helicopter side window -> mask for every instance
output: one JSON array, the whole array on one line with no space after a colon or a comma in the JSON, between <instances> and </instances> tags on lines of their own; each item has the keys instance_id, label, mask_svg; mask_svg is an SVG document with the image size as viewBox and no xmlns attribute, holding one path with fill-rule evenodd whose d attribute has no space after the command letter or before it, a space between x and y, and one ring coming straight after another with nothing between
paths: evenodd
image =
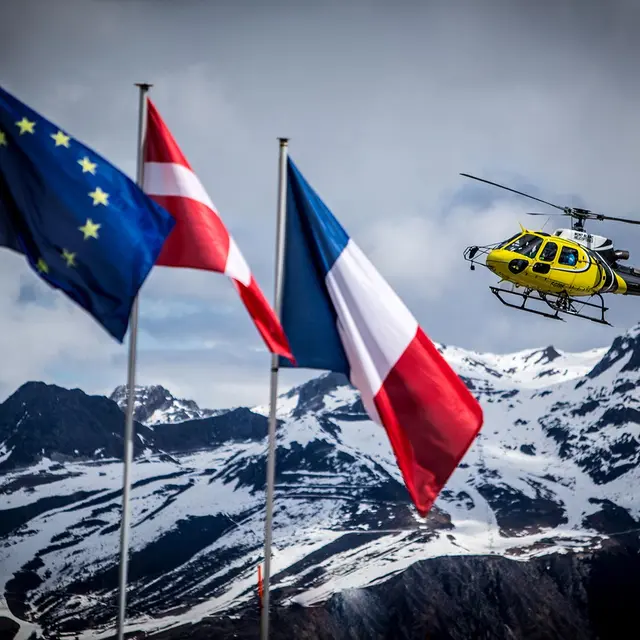
<instances>
[{"instance_id":1,"label":"helicopter side window","mask_svg":"<svg viewBox=\"0 0 640 640\"><path fill-rule=\"evenodd\" d=\"M578 259L578 251L574 248L566 246L562 248L558 262L561 264L569 266L576 266Z\"/></svg>"},{"instance_id":2,"label":"helicopter side window","mask_svg":"<svg viewBox=\"0 0 640 640\"><path fill-rule=\"evenodd\" d=\"M548 241L545 245L540 255L539 260L547 262L552 262L555 258L557 254L558 249L558 245L554 242Z\"/></svg>"},{"instance_id":3,"label":"helicopter side window","mask_svg":"<svg viewBox=\"0 0 640 640\"><path fill-rule=\"evenodd\" d=\"M506 249L510 251L515 252L530 258L534 258L543 242L542 238L529 234L524 234L509 245Z\"/></svg>"}]
</instances>

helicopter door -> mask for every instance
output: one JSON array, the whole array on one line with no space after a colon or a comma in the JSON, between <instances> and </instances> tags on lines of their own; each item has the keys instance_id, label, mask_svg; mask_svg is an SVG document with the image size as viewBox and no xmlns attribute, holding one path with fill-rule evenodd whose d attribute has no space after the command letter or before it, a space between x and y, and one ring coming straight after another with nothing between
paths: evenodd
<instances>
[{"instance_id":1,"label":"helicopter door","mask_svg":"<svg viewBox=\"0 0 640 640\"><path fill-rule=\"evenodd\" d=\"M574 269L578 269L578 266L582 267L584 265L578 263L584 263L585 261L580 259L579 253L577 249L573 247L567 246L563 246L558 259L558 265L562 267L566 270L567 267Z\"/></svg>"},{"instance_id":2,"label":"helicopter door","mask_svg":"<svg viewBox=\"0 0 640 640\"><path fill-rule=\"evenodd\" d=\"M565 245L561 247L556 263L553 265L554 275L554 279L561 281L567 287L572 287L578 273L585 271L588 264L585 254L574 247Z\"/></svg>"},{"instance_id":3,"label":"helicopter door","mask_svg":"<svg viewBox=\"0 0 640 640\"><path fill-rule=\"evenodd\" d=\"M547 241L544 246L536 262L532 265L532 271L536 273L545 274L549 273L551 266L551 264L555 259L558 252L558 246L556 242L551 241Z\"/></svg>"}]
</instances>

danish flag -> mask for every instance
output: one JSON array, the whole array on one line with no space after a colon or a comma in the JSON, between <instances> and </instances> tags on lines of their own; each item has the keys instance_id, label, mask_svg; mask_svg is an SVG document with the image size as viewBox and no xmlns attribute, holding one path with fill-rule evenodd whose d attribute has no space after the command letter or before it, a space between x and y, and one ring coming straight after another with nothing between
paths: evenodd
<instances>
[{"instance_id":1,"label":"danish flag","mask_svg":"<svg viewBox=\"0 0 640 640\"><path fill-rule=\"evenodd\" d=\"M222 221L216 208L168 129L151 100L147 97L147 122L144 155L144 174L143 189L154 201L166 209L177 222L165 243L155 265L161 266L189 268L212 271L225 274L232 280L249 314L270 351L295 362L287 339L280 322L256 282L248 265L235 242Z\"/></svg>"}]
</instances>

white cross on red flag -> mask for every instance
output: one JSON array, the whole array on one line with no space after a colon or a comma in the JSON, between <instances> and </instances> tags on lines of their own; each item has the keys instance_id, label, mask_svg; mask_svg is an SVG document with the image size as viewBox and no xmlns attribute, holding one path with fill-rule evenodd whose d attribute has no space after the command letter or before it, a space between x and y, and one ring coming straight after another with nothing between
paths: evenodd
<instances>
[{"instance_id":1,"label":"white cross on red flag","mask_svg":"<svg viewBox=\"0 0 640 640\"><path fill-rule=\"evenodd\" d=\"M295 362L289 344L282 327L274 311L265 298L240 250L221 219L216 208L168 129L151 100L147 98L147 122L144 153L144 176L143 189L153 200L165 208L176 219L176 225L166 241L156 262L157 266L192 268L223 273L232 280L249 314L270 351Z\"/></svg>"}]
</instances>

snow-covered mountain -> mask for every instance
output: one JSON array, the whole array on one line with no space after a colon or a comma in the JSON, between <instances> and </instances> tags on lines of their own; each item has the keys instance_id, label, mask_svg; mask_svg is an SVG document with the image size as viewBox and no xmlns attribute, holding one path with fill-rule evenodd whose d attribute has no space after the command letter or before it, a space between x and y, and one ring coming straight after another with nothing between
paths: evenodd
<instances>
[{"instance_id":1,"label":"snow-covered mountain","mask_svg":"<svg viewBox=\"0 0 640 640\"><path fill-rule=\"evenodd\" d=\"M160 385L146 386L136 385L134 397L134 419L149 426L160 424L174 423L217 415L224 412L224 409L215 410L207 409L202 409L192 400L175 398L169 391ZM110 397L125 413L128 397L128 385L119 385L112 393Z\"/></svg>"},{"instance_id":2,"label":"snow-covered mountain","mask_svg":"<svg viewBox=\"0 0 640 640\"><path fill-rule=\"evenodd\" d=\"M596 549L623 532L640 527L639 465L640 325L615 340L612 346L578 354L562 353L551 347L505 355L480 354L445 345L439 348L483 405L486 420L480 435L448 483L425 522L413 510L383 430L368 420L356 391L340 375L323 375L281 395L279 406L272 601L279 606L316 604L348 589L380 584L428 557L494 554L522 560L570 550ZM192 401L176 400L162 387L136 388L136 463L133 476L128 605L131 629L153 630L173 628L224 612L230 614L256 601L257 570L263 546L267 406L204 413ZM109 399L39 383L26 383L0 406L0 582L11 616L42 628L94 638L111 636L117 603L119 526L121 514L123 388L117 388Z\"/></svg>"}]
</instances>

